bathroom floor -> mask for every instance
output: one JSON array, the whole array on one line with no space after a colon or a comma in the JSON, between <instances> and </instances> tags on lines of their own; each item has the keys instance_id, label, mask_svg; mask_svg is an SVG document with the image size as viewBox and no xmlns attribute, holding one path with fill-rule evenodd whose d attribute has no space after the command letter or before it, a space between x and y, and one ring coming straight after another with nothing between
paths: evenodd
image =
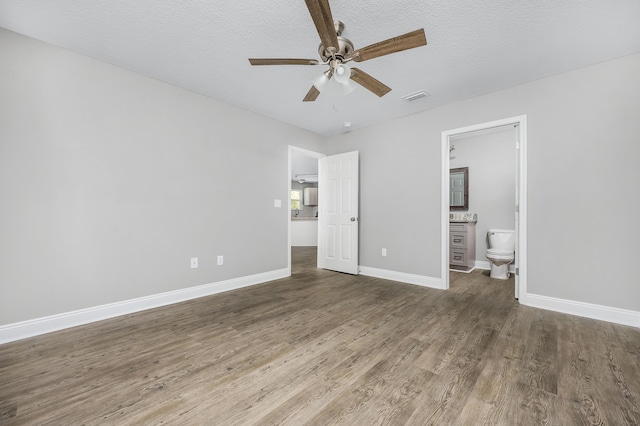
<instances>
[{"instance_id":1,"label":"bathroom floor","mask_svg":"<svg viewBox=\"0 0 640 426\"><path fill-rule=\"evenodd\" d=\"M494 279L490 277L490 271L488 270L476 269L469 273L453 271L450 271L450 289L455 290L456 287L475 285L485 285L489 284L503 286L511 288L515 297L515 279L513 274L510 274L510 278L506 280Z\"/></svg>"}]
</instances>

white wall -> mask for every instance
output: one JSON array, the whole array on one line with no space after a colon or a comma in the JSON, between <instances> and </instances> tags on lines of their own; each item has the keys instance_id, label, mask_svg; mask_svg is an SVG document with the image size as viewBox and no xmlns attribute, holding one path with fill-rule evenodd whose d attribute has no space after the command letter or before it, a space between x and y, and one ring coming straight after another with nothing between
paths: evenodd
<instances>
[{"instance_id":1,"label":"white wall","mask_svg":"<svg viewBox=\"0 0 640 426\"><path fill-rule=\"evenodd\" d=\"M455 147L455 158L450 160L450 168L469 167L469 213L478 214L478 222L476 226L476 260L486 262L487 240L486 236L489 229L515 229L516 177L516 131L514 127L509 126L497 132L474 134L451 138L451 142Z\"/></svg>"},{"instance_id":2,"label":"white wall","mask_svg":"<svg viewBox=\"0 0 640 426\"><path fill-rule=\"evenodd\" d=\"M637 238L640 233L640 222L629 217L629 212L640 212L640 192L636 189L640 178L640 168L637 164L640 157L640 95L640 53L626 57L481 96L332 138L329 143L329 154L359 150L361 160L360 265L439 278L441 261L440 244L441 132L466 126L524 114L528 116L528 293L555 298L640 311L640 287L634 266L640 254ZM389 248L387 257L380 257L380 247ZM426 88L435 94L439 88Z\"/></svg>"},{"instance_id":3,"label":"white wall","mask_svg":"<svg viewBox=\"0 0 640 426\"><path fill-rule=\"evenodd\" d=\"M124 70L0 29L0 258L0 325L26 320L287 268L288 184L288 148L290 144L322 152L325 140L308 132ZM200 268L190 270L189 258L199 256ZM224 255L224 266L216 266L215 256ZM282 208L274 208L274 199L284 200Z\"/></svg>"}]
</instances>

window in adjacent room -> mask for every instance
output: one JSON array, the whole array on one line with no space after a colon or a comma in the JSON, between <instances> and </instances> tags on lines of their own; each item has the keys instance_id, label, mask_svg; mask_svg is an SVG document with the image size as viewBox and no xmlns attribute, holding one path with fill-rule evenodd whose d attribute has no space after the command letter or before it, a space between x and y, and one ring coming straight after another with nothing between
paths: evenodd
<instances>
[{"instance_id":1,"label":"window in adjacent room","mask_svg":"<svg viewBox=\"0 0 640 426\"><path fill-rule=\"evenodd\" d=\"M302 190L296 189L292 190L291 191L291 210L301 210L303 209L302 198Z\"/></svg>"}]
</instances>

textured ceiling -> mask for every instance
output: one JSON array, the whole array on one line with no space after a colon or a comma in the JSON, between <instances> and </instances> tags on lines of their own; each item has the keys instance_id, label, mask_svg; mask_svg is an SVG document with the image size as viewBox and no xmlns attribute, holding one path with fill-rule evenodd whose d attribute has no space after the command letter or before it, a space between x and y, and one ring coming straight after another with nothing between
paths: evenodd
<instances>
[{"instance_id":1,"label":"textured ceiling","mask_svg":"<svg viewBox=\"0 0 640 426\"><path fill-rule=\"evenodd\" d=\"M354 129L622 56L640 52L640 0L462 0L458 1L412 0L331 0L333 17L346 23L344 34L358 48L420 28L425 28L428 45L363 62L357 66L394 90L380 99L360 86L348 97L322 93L316 102L301 102L314 78L324 70L325 66L249 66L248 57L317 58L319 38L303 0L186 1L166 0L0 0L0 27L14 31L324 135L344 132L343 122L352 122ZM424 89L432 96L411 102L404 101L401 96Z\"/></svg>"}]
</instances>

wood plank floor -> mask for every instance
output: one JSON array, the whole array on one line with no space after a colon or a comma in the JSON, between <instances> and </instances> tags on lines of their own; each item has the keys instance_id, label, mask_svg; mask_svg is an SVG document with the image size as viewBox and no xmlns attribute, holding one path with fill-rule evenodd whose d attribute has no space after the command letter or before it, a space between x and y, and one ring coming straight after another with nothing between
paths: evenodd
<instances>
[{"instance_id":1,"label":"wood plank floor","mask_svg":"<svg viewBox=\"0 0 640 426\"><path fill-rule=\"evenodd\" d=\"M452 273L450 291L442 291L362 276L352 276L315 269L315 248L294 248L292 277L243 289L19 341L0 346L0 424L96 425L101 424L270 425L274 424L347 425L640 425L640 329L520 306L513 298L513 281L490 280L486 272Z\"/></svg>"}]
</instances>

